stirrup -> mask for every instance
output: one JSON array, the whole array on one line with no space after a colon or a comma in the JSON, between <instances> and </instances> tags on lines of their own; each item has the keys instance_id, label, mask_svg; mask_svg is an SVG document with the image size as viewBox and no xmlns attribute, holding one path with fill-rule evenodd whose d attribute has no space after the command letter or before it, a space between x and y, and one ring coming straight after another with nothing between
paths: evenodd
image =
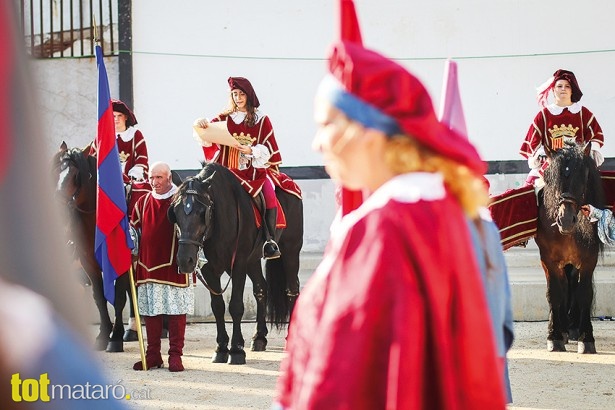
<instances>
[{"instance_id":1,"label":"stirrup","mask_svg":"<svg viewBox=\"0 0 615 410\"><path fill-rule=\"evenodd\" d=\"M269 239L264 243L263 248L263 259L267 260L279 258L281 255L277 243L271 239Z\"/></svg>"}]
</instances>

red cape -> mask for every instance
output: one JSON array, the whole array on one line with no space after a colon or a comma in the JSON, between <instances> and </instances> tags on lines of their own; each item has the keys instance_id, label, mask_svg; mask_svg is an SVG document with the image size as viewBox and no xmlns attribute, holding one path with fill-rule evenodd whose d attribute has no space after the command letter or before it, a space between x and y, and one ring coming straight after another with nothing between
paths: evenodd
<instances>
[{"instance_id":1,"label":"red cape","mask_svg":"<svg viewBox=\"0 0 615 410\"><path fill-rule=\"evenodd\" d=\"M410 203L392 200L366 211L368 203L342 220L345 227L329 244L323 261L301 293L291 321L287 343L288 356L283 360L277 388L278 401L285 407L295 409L505 409L505 402L487 306L465 219L457 203L447 196L443 199Z\"/></svg>"}]
</instances>

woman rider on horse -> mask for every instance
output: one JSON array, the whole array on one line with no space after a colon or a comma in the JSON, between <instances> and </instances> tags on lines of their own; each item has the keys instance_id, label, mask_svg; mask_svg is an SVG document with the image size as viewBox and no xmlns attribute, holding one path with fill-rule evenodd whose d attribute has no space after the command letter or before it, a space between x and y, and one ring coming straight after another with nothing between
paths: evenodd
<instances>
[{"instance_id":1,"label":"woman rider on horse","mask_svg":"<svg viewBox=\"0 0 615 410\"><path fill-rule=\"evenodd\" d=\"M226 122L228 132L238 141L232 146L217 144L211 144L202 148L207 162L216 162L230 169L241 182L243 187L251 196L256 197L262 190L265 202L264 222L266 239L263 248L263 258L268 259L278 258L281 254L274 238L278 214L276 197L274 185L300 197L300 189L287 175L280 173L278 168L282 161L270 119L258 109L260 103L249 80L242 77L229 77L230 96L228 109L210 121L213 122ZM194 125L207 129L208 121L204 119L197 119Z\"/></svg>"}]
</instances>

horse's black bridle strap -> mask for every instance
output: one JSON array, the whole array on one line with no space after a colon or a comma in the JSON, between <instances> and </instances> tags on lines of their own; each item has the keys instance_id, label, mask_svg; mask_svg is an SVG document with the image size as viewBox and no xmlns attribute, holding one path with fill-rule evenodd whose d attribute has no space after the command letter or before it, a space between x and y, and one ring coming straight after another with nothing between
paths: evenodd
<instances>
[{"instance_id":1,"label":"horse's black bridle strap","mask_svg":"<svg viewBox=\"0 0 615 410\"><path fill-rule=\"evenodd\" d=\"M198 247L202 247L203 246L202 242L186 238L181 238L181 236L178 240L178 243L181 244L187 244L194 245Z\"/></svg>"}]
</instances>

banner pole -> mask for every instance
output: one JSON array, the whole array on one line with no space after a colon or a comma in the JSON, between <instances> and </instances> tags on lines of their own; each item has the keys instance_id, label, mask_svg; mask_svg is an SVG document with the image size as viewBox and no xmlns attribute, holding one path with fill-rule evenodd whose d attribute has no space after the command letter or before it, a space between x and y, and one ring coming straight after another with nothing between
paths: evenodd
<instances>
[{"instance_id":1,"label":"banner pole","mask_svg":"<svg viewBox=\"0 0 615 410\"><path fill-rule=\"evenodd\" d=\"M137 328L138 340L140 351L143 370L148 370L146 360L144 344L139 311L137 301L137 296L135 282L133 274L133 264L131 263L129 272L130 278L131 297L134 309L135 319Z\"/></svg>"}]
</instances>

